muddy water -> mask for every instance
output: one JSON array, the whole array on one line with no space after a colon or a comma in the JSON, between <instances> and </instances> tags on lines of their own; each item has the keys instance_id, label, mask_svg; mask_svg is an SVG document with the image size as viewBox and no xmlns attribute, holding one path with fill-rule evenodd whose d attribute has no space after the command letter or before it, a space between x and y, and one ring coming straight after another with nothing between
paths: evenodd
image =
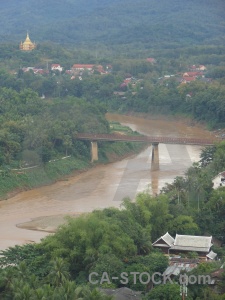
<instances>
[{"instance_id":1,"label":"muddy water","mask_svg":"<svg viewBox=\"0 0 225 300\"><path fill-rule=\"evenodd\" d=\"M175 176L182 175L185 171L193 162L198 160L201 148L200 146L170 145L159 144L160 171L150 172L151 162L151 145L141 153L137 155L112 164L99 166L66 181L61 181L53 185L40 188L18 194L12 198L0 203L0 250L16 244L21 244L31 241L38 241L48 233L41 231L36 231L19 228L16 225L38 218L46 216L53 216L48 218L48 224L39 227L51 230L54 225L54 216L65 214L69 214L86 212L111 206L120 207L122 199L127 196L133 199L138 192L148 189L153 194L158 193L160 189L164 186L166 182L171 182ZM153 120L134 117L108 114L107 116L108 120L116 121L129 126L133 129L147 135L181 137L183 136L208 138L210 133L200 127L194 127L190 124L184 123L180 121L157 119Z\"/></svg>"}]
</instances>

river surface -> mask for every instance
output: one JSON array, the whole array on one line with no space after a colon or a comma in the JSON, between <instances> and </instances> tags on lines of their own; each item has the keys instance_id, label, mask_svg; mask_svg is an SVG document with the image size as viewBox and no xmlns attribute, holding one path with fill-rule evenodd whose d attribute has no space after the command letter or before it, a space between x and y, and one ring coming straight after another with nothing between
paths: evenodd
<instances>
[{"instance_id":1,"label":"river surface","mask_svg":"<svg viewBox=\"0 0 225 300\"><path fill-rule=\"evenodd\" d=\"M71 178L67 181L61 181L51 185L20 193L10 199L0 202L0 249L31 241L38 241L49 233L42 231L37 231L18 228L17 225L23 223L28 222L33 219L50 216L50 220L54 223L54 216L58 215L89 212L95 209L100 209L111 206L120 207L123 197L129 197L134 200L136 194L141 191L146 190L153 194L157 194L166 183L171 183L176 176L183 175L186 169L194 162L198 161L201 149L201 146L179 145L171 145L159 144L160 170L151 172L151 146L147 147L144 151L139 154L117 162L105 165L98 166L76 176ZM211 133L199 126L194 126L185 122L173 120L155 119L146 119L138 117L111 114L107 114L107 119L111 121L117 121L143 134L151 136L159 136L209 138ZM54 227L55 224L49 224L49 228Z\"/></svg>"}]
</instances>

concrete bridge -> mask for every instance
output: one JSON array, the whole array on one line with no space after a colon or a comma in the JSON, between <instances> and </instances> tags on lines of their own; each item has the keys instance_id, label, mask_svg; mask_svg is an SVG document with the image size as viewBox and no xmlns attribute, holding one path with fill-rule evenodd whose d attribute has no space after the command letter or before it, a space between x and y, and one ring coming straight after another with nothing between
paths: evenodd
<instances>
[{"instance_id":1,"label":"concrete bridge","mask_svg":"<svg viewBox=\"0 0 225 300\"><path fill-rule=\"evenodd\" d=\"M215 139L201 139L184 137L180 138L172 137L155 137L139 135L137 136L130 136L119 134L96 134L84 133L80 133L75 136L76 139L83 140L87 140L91 141L91 154L92 158L91 161L93 162L98 160L98 146L97 141L116 141L137 142L141 142L148 143L152 144L152 159L151 170L153 171L159 169L159 152L158 147L159 143L168 144L175 144L192 145L196 145L209 146L214 145L217 140Z\"/></svg>"}]
</instances>

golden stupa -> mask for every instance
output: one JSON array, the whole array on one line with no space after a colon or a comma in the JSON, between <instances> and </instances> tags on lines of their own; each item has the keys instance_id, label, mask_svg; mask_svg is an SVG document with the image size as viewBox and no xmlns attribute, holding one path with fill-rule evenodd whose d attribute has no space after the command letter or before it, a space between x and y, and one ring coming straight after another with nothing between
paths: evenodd
<instances>
[{"instance_id":1,"label":"golden stupa","mask_svg":"<svg viewBox=\"0 0 225 300\"><path fill-rule=\"evenodd\" d=\"M27 31L27 35L26 38L24 42L21 41L20 46L20 50L26 51L30 51L36 48L36 44L31 42L31 40L30 40L28 32Z\"/></svg>"}]
</instances>

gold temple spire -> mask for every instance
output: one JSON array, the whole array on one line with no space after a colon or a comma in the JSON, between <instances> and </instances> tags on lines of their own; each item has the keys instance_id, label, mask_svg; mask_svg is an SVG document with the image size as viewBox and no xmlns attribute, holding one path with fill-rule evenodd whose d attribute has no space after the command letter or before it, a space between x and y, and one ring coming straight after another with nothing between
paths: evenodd
<instances>
[{"instance_id":1,"label":"gold temple spire","mask_svg":"<svg viewBox=\"0 0 225 300\"><path fill-rule=\"evenodd\" d=\"M27 35L25 41L23 43L21 42L19 47L20 49L21 50L26 51L30 51L36 48L36 44L31 42L28 31L27 30Z\"/></svg>"}]
</instances>

